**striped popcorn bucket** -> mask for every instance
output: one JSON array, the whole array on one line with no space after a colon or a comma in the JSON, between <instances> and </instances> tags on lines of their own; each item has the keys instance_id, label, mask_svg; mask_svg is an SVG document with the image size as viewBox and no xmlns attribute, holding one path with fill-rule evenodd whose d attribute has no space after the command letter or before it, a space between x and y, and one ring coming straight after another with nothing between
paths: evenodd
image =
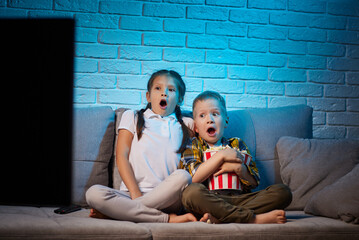
<instances>
[{"instance_id":1,"label":"striped popcorn bucket","mask_svg":"<svg viewBox=\"0 0 359 240\"><path fill-rule=\"evenodd\" d=\"M237 175L238 174L232 173L224 173L215 177L214 175L210 176L208 180L208 184L209 190L220 190L227 189L242 190L241 184ZM211 158L214 154L218 152L218 150L208 150L204 152L204 161L206 161ZM249 165L251 158L250 156L241 152L241 153L244 157L244 164Z\"/></svg>"}]
</instances>

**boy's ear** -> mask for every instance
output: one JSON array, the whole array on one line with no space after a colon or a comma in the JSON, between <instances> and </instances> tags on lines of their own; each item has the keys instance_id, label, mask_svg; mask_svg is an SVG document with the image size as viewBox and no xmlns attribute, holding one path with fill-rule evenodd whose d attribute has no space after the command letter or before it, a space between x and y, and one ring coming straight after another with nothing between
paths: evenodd
<instances>
[{"instance_id":1,"label":"boy's ear","mask_svg":"<svg viewBox=\"0 0 359 240\"><path fill-rule=\"evenodd\" d=\"M225 128L227 128L229 123L229 117L226 117L225 122Z\"/></svg>"},{"instance_id":2,"label":"boy's ear","mask_svg":"<svg viewBox=\"0 0 359 240\"><path fill-rule=\"evenodd\" d=\"M198 133L198 128L197 128L195 123L194 122L193 129L195 133Z\"/></svg>"}]
</instances>

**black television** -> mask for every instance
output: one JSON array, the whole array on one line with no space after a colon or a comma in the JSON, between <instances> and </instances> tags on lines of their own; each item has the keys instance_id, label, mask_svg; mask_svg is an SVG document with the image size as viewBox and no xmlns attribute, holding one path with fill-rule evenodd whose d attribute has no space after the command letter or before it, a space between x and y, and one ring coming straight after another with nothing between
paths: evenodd
<instances>
[{"instance_id":1,"label":"black television","mask_svg":"<svg viewBox=\"0 0 359 240\"><path fill-rule=\"evenodd\" d=\"M0 197L0 204L15 205L48 206L66 206L71 203L72 149L73 78L74 26L74 20L70 19L0 19L1 43L1 51L2 61L1 65L2 113L4 140L1 164Z\"/></svg>"}]
</instances>

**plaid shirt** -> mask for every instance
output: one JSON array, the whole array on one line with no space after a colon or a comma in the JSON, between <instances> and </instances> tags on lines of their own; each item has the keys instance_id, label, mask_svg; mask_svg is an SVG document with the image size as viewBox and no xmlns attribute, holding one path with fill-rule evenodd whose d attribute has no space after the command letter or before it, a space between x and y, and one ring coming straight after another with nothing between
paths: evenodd
<instances>
[{"instance_id":1,"label":"plaid shirt","mask_svg":"<svg viewBox=\"0 0 359 240\"><path fill-rule=\"evenodd\" d=\"M195 137L190 140L186 150L182 154L182 156L178 168L187 170L193 178L195 173L198 168L203 162L203 152L210 148L210 147L202 138L198 137L198 138ZM228 139L222 138L221 143L222 141L222 146L228 146L235 149L239 151L246 150L247 154L251 156L249 150L244 141L239 138L232 138ZM254 159L252 157L252 160L247 168L251 175L253 176L259 186L260 178ZM249 182L243 179L240 179L243 189L244 193L250 192L250 189L253 188L249 183Z\"/></svg>"}]
</instances>

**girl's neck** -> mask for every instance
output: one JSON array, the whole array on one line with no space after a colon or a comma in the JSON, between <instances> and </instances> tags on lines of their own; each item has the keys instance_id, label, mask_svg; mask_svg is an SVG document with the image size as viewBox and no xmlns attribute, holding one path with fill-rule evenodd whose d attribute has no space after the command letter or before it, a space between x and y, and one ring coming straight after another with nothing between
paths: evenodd
<instances>
[{"instance_id":1,"label":"girl's neck","mask_svg":"<svg viewBox=\"0 0 359 240\"><path fill-rule=\"evenodd\" d=\"M154 110L150 109L153 113L162 117L162 118L165 117L166 117L174 113L174 112L167 115L162 115L153 111Z\"/></svg>"}]
</instances>

